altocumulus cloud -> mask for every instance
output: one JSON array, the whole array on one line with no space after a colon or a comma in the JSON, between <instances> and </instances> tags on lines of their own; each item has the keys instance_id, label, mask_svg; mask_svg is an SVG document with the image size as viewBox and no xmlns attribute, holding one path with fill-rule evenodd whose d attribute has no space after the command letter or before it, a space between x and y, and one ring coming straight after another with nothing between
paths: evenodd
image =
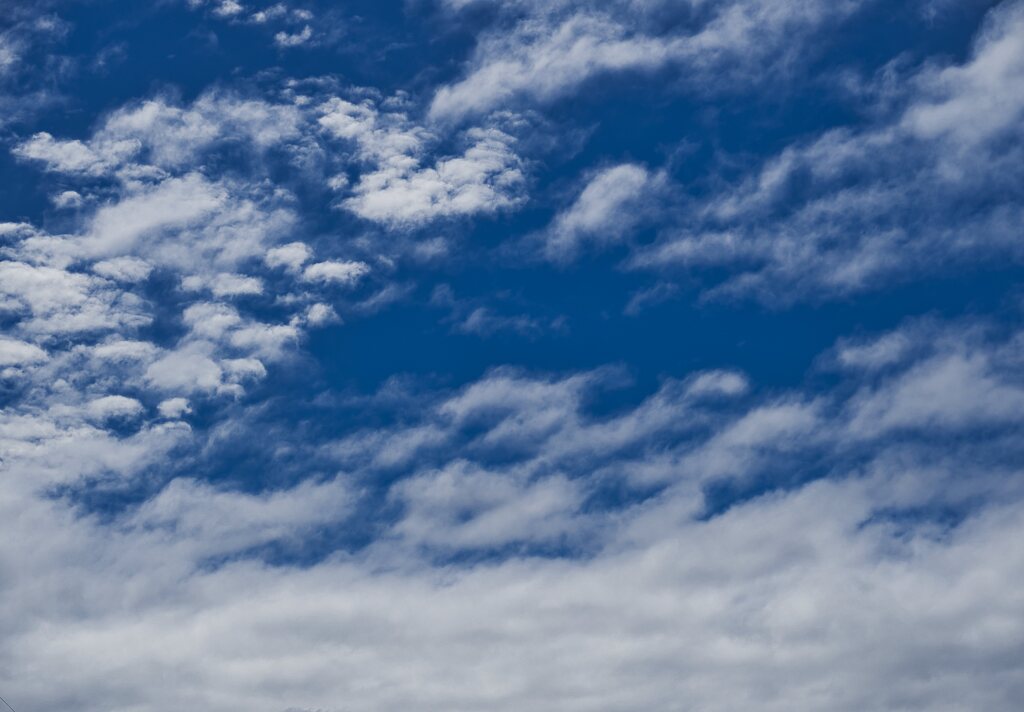
<instances>
[{"instance_id":1,"label":"altocumulus cloud","mask_svg":"<svg viewBox=\"0 0 1024 712\"><path fill-rule=\"evenodd\" d=\"M913 1L888 12L883 34L877 3L734 0L707 3L447 0L367 8L197 0L134 5L127 25L124 4L14 3L0 10L0 107L4 109L0 232L0 693L18 709L48 712L511 710L1018 710L1024 687L1024 399L1020 229L1024 2L1007 0L973 8Z\"/></svg>"}]
</instances>

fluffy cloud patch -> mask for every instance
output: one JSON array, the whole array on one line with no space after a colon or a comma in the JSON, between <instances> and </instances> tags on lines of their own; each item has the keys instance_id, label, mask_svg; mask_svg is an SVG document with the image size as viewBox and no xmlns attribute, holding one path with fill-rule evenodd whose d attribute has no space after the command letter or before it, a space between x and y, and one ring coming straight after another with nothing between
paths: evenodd
<instances>
[{"instance_id":1,"label":"fluffy cloud patch","mask_svg":"<svg viewBox=\"0 0 1024 712\"><path fill-rule=\"evenodd\" d=\"M370 167L351 189L352 195L341 203L344 207L363 218L395 228L416 227L438 218L492 213L519 205L525 176L514 148L515 137L497 128L474 128L462 133L463 153L435 158L431 164L424 165L424 150L433 137L424 129L414 125L400 112L381 112L370 103L356 104L336 98L322 107L319 122L332 135L355 143L358 157Z\"/></svg>"},{"instance_id":2,"label":"fluffy cloud patch","mask_svg":"<svg viewBox=\"0 0 1024 712\"><path fill-rule=\"evenodd\" d=\"M325 261L309 265L303 271L302 276L304 280L314 282L335 283L343 285L351 285L357 282L370 271L370 267L365 263L357 261Z\"/></svg>"},{"instance_id":3,"label":"fluffy cloud patch","mask_svg":"<svg viewBox=\"0 0 1024 712\"><path fill-rule=\"evenodd\" d=\"M0 366L13 366L26 365L46 361L48 357L45 351L36 345L15 339L7 338L0 338Z\"/></svg>"}]
</instances>

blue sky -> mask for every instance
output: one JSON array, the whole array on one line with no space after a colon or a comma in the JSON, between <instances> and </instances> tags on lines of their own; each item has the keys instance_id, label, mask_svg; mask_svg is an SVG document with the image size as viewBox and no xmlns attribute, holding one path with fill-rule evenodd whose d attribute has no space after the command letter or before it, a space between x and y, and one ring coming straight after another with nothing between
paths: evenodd
<instances>
[{"instance_id":1,"label":"blue sky","mask_svg":"<svg viewBox=\"0 0 1024 712\"><path fill-rule=\"evenodd\" d=\"M0 13L0 692L18 711L161 712L186 708L222 712L761 710L1017 710L1024 695L1024 421L1023 234L1024 204L1024 2L965 0L407 0L403 2L7 0Z\"/></svg>"}]
</instances>

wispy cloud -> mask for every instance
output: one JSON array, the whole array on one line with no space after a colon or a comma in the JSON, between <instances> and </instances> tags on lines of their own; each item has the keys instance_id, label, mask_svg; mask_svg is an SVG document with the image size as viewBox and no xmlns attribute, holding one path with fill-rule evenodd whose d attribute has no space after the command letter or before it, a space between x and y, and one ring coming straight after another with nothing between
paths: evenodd
<instances>
[{"instance_id":1,"label":"wispy cloud","mask_svg":"<svg viewBox=\"0 0 1024 712\"><path fill-rule=\"evenodd\" d=\"M719 78L737 69L766 64L780 66L796 46L813 46L816 33L845 19L865 3L859 1L794 3L775 0L740 0L679 9L666 2L623 2L517 2L501 4L497 15L505 21L482 33L464 78L440 88L432 99L431 114L436 119L458 119L525 102L548 102L581 90L585 82L603 75L631 72L647 73L670 66L682 71L695 86L722 90ZM475 5L499 3L448 2L449 7L456 12Z\"/></svg>"},{"instance_id":2,"label":"wispy cloud","mask_svg":"<svg viewBox=\"0 0 1024 712\"><path fill-rule=\"evenodd\" d=\"M991 12L970 56L963 64L928 65L902 79L900 109L865 130L838 128L790 146L738 184L685 207L684 226L635 254L631 263L638 268L695 270L726 265L731 275L714 292L720 295L755 294L772 302L855 293L918 274L948 269L953 265L996 259L1020 259L1015 228L1024 205L1020 189L1019 119L1024 108L1020 100L1022 5L1010 2Z\"/></svg>"}]
</instances>

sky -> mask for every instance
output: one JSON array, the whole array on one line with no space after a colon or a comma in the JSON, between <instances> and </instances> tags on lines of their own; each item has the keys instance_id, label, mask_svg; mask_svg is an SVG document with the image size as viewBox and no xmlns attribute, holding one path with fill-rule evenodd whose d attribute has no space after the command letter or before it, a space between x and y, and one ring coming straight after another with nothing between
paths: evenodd
<instances>
[{"instance_id":1,"label":"sky","mask_svg":"<svg viewBox=\"0 0 1024 712\"><path fill-rule=\"evenodd\" d=\"M1019 711L1024 684L1024 0L4 0L0 5L0 694L18 712L606 712Z\"/></svg>"}]
</instances>

